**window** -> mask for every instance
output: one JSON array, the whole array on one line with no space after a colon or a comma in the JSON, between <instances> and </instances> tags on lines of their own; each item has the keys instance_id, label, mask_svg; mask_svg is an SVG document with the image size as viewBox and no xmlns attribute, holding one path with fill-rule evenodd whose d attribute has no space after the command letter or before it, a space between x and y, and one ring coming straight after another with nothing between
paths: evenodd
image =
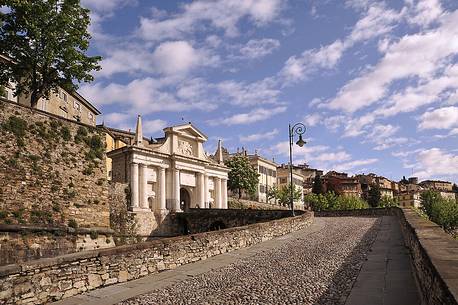
<instances>
[{"instance_id":1,"label":"window","mask_svg":"<svg viewBox=\"0 0 458 305\"><path fill-rule=\"evenodd\" d=\"M60 99L64 101L66 104L67 102L67 94L61 90L59 93L59 95Z\"/></svg>"},{"instance_id":2,"label":"window","mask_svg":"<svg viewBox=\"0 0 458 305\"><path fill-rule=\"evenodd\" d=\"M260 188L260 193L265 193L266 192L266 188L264 184L263 186L261 183Z\"/></svg>"},{"instance_id":3,"label":"window","mask_svg":"<svg viewBox=\"0 0 458 305\"><path fill-rule=\"evenodd\" d=\"M75 110L80 111L81 109L81 107L79 103L75 101L74 101L73 105L74 109L77 109Z\"/></svg>"},{"instance_id":4,"label":"window","mask_svg":"<svg viewBox=\"0 0 458 305\"><path fill-rule=\"evenodd\" d=\"M90 121L94 121L94 115L90 112L88 112L88 117Z\"/></svg>"}]
</instances>

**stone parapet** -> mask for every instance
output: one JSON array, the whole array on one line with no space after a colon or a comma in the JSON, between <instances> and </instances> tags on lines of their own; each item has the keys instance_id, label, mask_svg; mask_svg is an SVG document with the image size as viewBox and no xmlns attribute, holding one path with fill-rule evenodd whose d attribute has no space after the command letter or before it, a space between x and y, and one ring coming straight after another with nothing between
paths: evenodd
<instances>
[{"instance_id":1,"label":"stone parapet","mask_svg":"<svg viewBox=\"0 0 458 305\"><path fill-rule=\"evenodd\" d=\"M279 219L292 216L291 210L259 210L223 209L191 209L187 212L183 213L177 213L176 217L181 227L182 234L193 234L198 233L242 226ZM295 215L302 215L305 211L295 211Z\"/></svg>"},{"instance_id":2,"label":"stone parapet","mask_svg":"<svg viewBox=\"0 0 458 305\"><path fill-rule=\"evenodd\" d=\"M440 305L447 304L449 305L458 304L458 241L454 239L439 226L432 222L423 218L413 210L408 208L373 208L369 209L340 211L327 211L315 212L315 217L372 216L376 217L380 216L393 215L399 218L404 239L407 246L410 250L410 254L414 265L414 270L421 294L423 304L434 305Z\"/></svg>"},{"instance_id":3,"label":"stone parapet","mask_svg":"<svg viewBox=\"0 0 458 305\"><path fill-rule=\"evenodd\" d=\"M450 235L443 231L441 227L436 224L421 217L414 210L403 208L396 211L399 217L406 245L410 248L412 258L416 275L424 304L434 305L453 304L458 304L458 241L453 239Z\"/></svg>"},{"instance_id":4,"label":"stone parapet","mask_svg":"<svg viewBox=\"0 0 458 305\"><path fill-rule=\"evenodd\" d=\"M176 268L178 266L206 259L213 256L253 245L309 226L313 220L313 213L308 212L299 216L291 217L234 228L185 236L161 239L135 244L99 250L88 251L0 267L0 304L41 304L61 299L100 287L135 279L154 273Z\"/></svg>"}]
</instances>

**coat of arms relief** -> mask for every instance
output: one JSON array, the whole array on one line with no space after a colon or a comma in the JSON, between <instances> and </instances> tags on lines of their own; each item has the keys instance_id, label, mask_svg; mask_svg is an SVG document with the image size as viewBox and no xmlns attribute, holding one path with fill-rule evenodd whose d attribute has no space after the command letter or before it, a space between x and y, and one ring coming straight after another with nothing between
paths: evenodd
<instances>
[{"instance_id":1,"label":"coat of arms relief","mask_svg":"<svg viewBox=\"0 0 458 305\"><path fill-rule=\"evenodd\" d=\"M177 150L180 154L188 156L193 156L193 150L192 145L190 142L182 140L178 140L178 148Z\"/></svg>"}]
</instances>

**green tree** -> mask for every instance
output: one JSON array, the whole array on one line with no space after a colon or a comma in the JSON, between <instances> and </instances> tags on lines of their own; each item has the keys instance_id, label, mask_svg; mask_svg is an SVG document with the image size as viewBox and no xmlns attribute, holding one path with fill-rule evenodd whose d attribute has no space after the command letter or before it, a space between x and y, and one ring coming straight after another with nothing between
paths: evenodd
<instances>
[{"instance_id":1,"label":"green tree","mask_svg":"<svg viewBox=\"0 0 458 305\"><path fill-rule=\"evenodd\" d=\"M0 97L6 97L6 93L7 93L5 88L4 86L0 86Z\"/></svg>"},{"instance_id":2,"label":"green tree","mask_svg":"<svg viewBox=\"0 0 458 305\"><path fill-rule=\"evenodd\" d=\"M382 207L395 207L399 205L399 202L394 198L386 196L382 196L380 202L379 206Z\"/></svg>"},{"instance_id":3,"label":"green tree","mask_svg":"<svg viewBox=\"0 0 458 305\"><path fill-rule=\"evenodd\" d=\"M377 185L372 185L368 193L368 202L371 207L376 207L380 205L381 196L381 192L379 186Z\"/></svg>"},{"instance_id":4,"label":"green tree","mask_svg":"<svg viewBox=\"0 0 458 305\"><path fill-rule=\"evenodd\" d=\"M279 189L278 194L278 201L281 205L285 206L289 206L291 201L291 185L290 183L286 186L284 186ZM303 193L294 186L292 187L294 188L293 195L293 202L301 200L302 194Z\"/></svg>"},{"instance_id":5,"label":"green tree","mask_svg":"<svg viewBox=\"0 0 458 305\"><path fill-rule=\"evenodd\" d=\"M432 214L433 205L440 201L441 197L439 192L432 190L428 190L423 192L422 192L420 196L421 204L421 208L430 218Z\"/></svg>"},{"instance_id":6,"label":"green tree","mask_svg":"<svg viewBox=\"0 0 458 305\"><path fill-rule=\"evenodd\" d=\"M239 200L242 196L242 192L245 191L252 196L256 191L256 189L259 182L259 175L254 167L250 164L249 159L245 156L237 155L230 159L225 162L226 166L228 166L230 170L228 174L228 187L230 190L238 192Z\"/></svg>"},{"instance_id":7,"label":"green tree","mask_svg":"<svg viewBox=\"0 0 458 305\"><path fill-rule=\"evenodd\" d=\"M312 192L312 193L317 194L322 194L323 192L323 187L321 177L319 175L315 175L313 183Z\"/></svg>"},{"instance_id":8,"label":"green tree","mask_svg":"<svg viewBox=\"0 0 458 305\"><path fill-rule=\"evenodd\" d=\"M267 190L266 197L267 195L267 200L269 203L271 199L278 200L279 196L279 191L277 187L278 186L272 186L274 187L269 187Z\"/></svg>"},{"instance_id":9,"label":"green tree","mask_svg":"<svg viewBox=\"0 0 458 305\"><path fill-rule=\"evenodd\" d=\"M80 82L89 82L93 80L92 71L101 69L98 63L101 58L97 56L91 57L86 55L91 37L88 31L88 27L90 23L89 10L80 6L80 0L48 0L44 1L28 0L3 0L0 4L8 7L9 12L0 14L0 53L11 59L7 61L0 61L0 84L5 84L11 81L16 83L15 95L26 94L30 97L31 106L35 107L40 98L49 96L51 92L57 92L58 86L70 92L77 89Z\"/></svg>"}]
</instances>

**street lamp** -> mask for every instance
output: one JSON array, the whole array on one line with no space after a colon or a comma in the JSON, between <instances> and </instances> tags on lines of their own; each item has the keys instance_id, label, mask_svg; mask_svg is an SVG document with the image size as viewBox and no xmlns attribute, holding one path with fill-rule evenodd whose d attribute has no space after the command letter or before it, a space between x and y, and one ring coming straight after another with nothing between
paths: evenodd
<instances>
[{"instance_id":1,"label":"street lamp","mask_svg":"<svg viewBox=\"0 0 458 305\"><path fill-rule=\"evenodd\" d=\"M290 188L291 186L290 202L292 214L292 216L295 216L294 211L294 195L293 174L293 164L292 149L294 137L296 135L300 136L299 137L298 141L296 143L299 147L303 147L306 143L307 142L303 140L302 135L305 133L306 129L305 125L301 123L297 123L291 127L291 124L289 124L289 149L290 155L289 153L290 160L289 164L290 176Z\"/></svg>"}]
</instances>

